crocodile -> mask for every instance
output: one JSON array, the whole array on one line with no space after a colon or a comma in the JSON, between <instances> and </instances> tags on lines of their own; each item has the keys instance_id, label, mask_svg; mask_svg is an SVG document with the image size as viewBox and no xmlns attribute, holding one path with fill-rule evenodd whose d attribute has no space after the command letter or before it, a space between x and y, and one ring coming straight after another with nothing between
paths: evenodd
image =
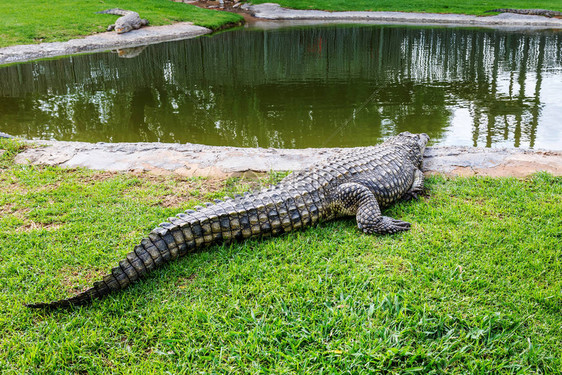
<instances>
[{"instance_id":1,"label":"crocodile","mask_svg":"<svg viewBox=\"0 0 562 375\"><path fill-rule=\"evenodd\" d=\"M107 31L115 30L119 34L125 33L135 29L138 29L149 24L148 20L144 19L141 19L138 13L133 11L125 10L117 8L113 8L102 11L96 13L101 14L105 14L118 15L122 16L117 19L114 24L108 26Z\"/></svg>"},{"instance_id":2,"label":"crocodile","mask_svg":"<svg viewBox=\"0 0 562 375\"><path fill-rule=\"evenodd\" d=\"M347 216L355 216L358 228L367 234L388 234L409 230L410 223L382 215L380 210L401 199L416 198L423 189L424 178L422 170L423 154L429 139L428 135L403 132L376 146L349 149L306 170L290 174L275 186L242 196L216 201L179 214L158 226L145 238L109 273L87 290L73 297L53 302L28 304L32 308L62 308L89 304L92 300L104 297L112 292L124 289L157 268L186 254L213 244L224 243L256 237L278 236L284 233L316 225L320 222Z\"/></svg>"},{"instance_id":3,"label":"crocodile","mask_svg":"<svg viewBox=\"0 0 562 375\"><path fill-rule=\"evenodd\" d=\"M134 58L138 56L145 50L147 46L143 44L143 46L124 48L114 50L111 52L117 53L118 57L121 58Z\"/></svg>"},{"instance_id":4,"label":"crocodile","mask_svg":"<svg viewBox=\"0 0 562 375\"><path fill-rule=\"evenodd\" d=\"M484 11L487 12L510 13L526 15L535 15L549 17L549 18L556 17L562 17L562 12L544 9L519 9L503 8L495 9Z\"/></svg>"}]
</instances>

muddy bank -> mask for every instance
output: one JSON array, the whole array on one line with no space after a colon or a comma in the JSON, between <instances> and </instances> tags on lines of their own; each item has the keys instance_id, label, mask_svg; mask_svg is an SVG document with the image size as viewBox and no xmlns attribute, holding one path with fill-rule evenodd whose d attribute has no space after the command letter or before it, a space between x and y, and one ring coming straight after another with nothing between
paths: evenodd
<instances>
[{"instance_id":1,"label":"muddy bank","mask_svg":"<svg viewBox=\"0 0 562 375\"><path fill-rule=\"evenodd\" d=\"M170 25L145 27L122 34L117 34L114 32L107 32L91 35L83 38L70 40L66 42L59 42L12 46L8 47L0 48L0 65L37 59L76 54L99 52L111 49L115 49L119 50L124 49L162 42L193 38L202 35L207 34L212 32L212 30L204 27L196 26L188 22L183 22Z\"/></svg>"},{"instance_id":2,"label":"muddy bank","mask_svg":"<svg viewBox=\"0 0 562 375\"><path fill-rule=\"evenodd\" d=\"M82 167L100 170L117 171L144 171L156 174L177 174L187 176L202 176L217 177L236 176L277 171L294 171L304 169L317 162L341 152L341 148L307 149L273 149L208 146L193 144L133 143L95 143L44 141L34 141L43 147L28 149L16 157L16 162L21 164L54 165L65 167ZM497 149L462 147L431 147L426 150L424 165L426 174L502 176L523 177L538 171L546 171L556 175L562 175L562 151L535 151L515 149Z\"/></svg>"},{"instance_id":3,"label":"muddy bank","mask_svg":"<svg viewBox=\"0 0 562 375\"><path fill-rule=\"evenodd\" d=\"M396 12L346 11L331 12L318 10L298 10L283 8L279 5L274 3L265 3L256 5L246 4L242 5L242 9L258 19L277 20L306 20L329 21L355 21L359 20L386 24L390 23L465 26L498 27L515 29L530 28L553 28L562 29L562 19L544 17L540 16L524 15L505 13L493 16L478 16L459 14L443 14Z\"/></svg>"}]
</instances>

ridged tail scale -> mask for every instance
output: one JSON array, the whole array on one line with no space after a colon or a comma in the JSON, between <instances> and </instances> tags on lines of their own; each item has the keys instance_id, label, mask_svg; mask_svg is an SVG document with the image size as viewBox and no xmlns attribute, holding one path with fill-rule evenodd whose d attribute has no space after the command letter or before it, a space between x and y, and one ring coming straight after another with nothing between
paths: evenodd
<instances>
[{"instance_id":1,"label":"ridged tail scale","mask_svg":"<svg viewBox=\"0 0 562 375\"><path fill-rule=\"evenodd\" d=\"M153 270L196 249L214 244L246 239L251 237L276 235L315 224L319 219L320 194L303 189L296 190L276 187L261 192L255 195L249 194L244 197L222 201L215 205L210 203L196 211L189 210L170 219L156 228L145 238L113 269L99 281L95 282L92 287L73 297L49 303L38 303L25 305L31 308L54 309L90 304L92 300L102 298L113 292L124 289Z\"/></svg>"}]
</instances>

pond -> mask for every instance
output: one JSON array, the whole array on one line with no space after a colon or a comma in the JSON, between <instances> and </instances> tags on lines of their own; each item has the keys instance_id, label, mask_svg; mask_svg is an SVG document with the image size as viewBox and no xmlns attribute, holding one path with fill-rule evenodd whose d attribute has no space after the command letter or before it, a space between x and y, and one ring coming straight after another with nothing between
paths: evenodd
<instances>
[{"instance_id":1,"label":"pond","mask_svg":"<svg viewBox=\"0 0 562 375\"><path fill-rule=\"evenodd\" d=\"M385 137L405 130L429 133L434 144L492 147L512 147L562 149L562 33L549 31L514 31L369 25L324 26L280 28L244 28L211 36L132 49L0 67L0 131L29 138L99 142L128 142L151 141L290 148L372 145Z\"/></svg>"}]
</instances>

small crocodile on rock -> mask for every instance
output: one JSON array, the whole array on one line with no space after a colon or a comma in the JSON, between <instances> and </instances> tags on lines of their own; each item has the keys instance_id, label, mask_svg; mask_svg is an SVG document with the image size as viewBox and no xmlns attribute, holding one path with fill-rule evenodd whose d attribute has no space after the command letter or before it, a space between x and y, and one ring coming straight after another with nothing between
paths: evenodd
<instances>
[{"instance_id":1,"label":"small crocodile on rock","mask_svg":"<svg viewBox=\"0 0 562 375\"><path fill-rule=\"evenodd\" d=\"M133 30L138 29L149 24L148 20L144 19L141 19L138 13L133 11L125 10L117 8L112 8L96 13L103 14L119 15L123 17L121 17L116 20L114 24L108 26L107 31L115 30L119 34L125 33Z\"/></svg>"},{"instance_id":2,"label":"small crocodile on rock","mask_svg":"<svg viewBox=\"0 0 562 375\"><path fill-rule=\"evenodd\" d=\"M178 215L159 225L145 238L109 273L87 290L73 297L49 303L27 304L32 308L62 308L89 304L92 300L102 298L112 292L124 289L160 266L196 250L213 244L239 241L254 237L278 236L284 233L316 225L320 222L347 216L355 216L359 228L366 234L388 234L409 230L410 223L382 215L381 209L401 199L415 198L423 189L424 177L421 169L423 156L429 137L425 134L413 134L405 132L388 139L381 145L351 149L303 171L289 175L277 185L251 194L216 201Z\"/></svg>"},{"instance_id":3,"label":"small crocodile on rock","mask_svg":"<svg viewBox=\"0 0 562 375\"><path fill-rule=\"evenodd\" d=\"M519 9L503 8L498 9L488 10L484 12L510 13L526 15L535 15L549 17L549 18L556 17L562 17L562 12L544 9Z\"/></svg>"}]
</instances>

